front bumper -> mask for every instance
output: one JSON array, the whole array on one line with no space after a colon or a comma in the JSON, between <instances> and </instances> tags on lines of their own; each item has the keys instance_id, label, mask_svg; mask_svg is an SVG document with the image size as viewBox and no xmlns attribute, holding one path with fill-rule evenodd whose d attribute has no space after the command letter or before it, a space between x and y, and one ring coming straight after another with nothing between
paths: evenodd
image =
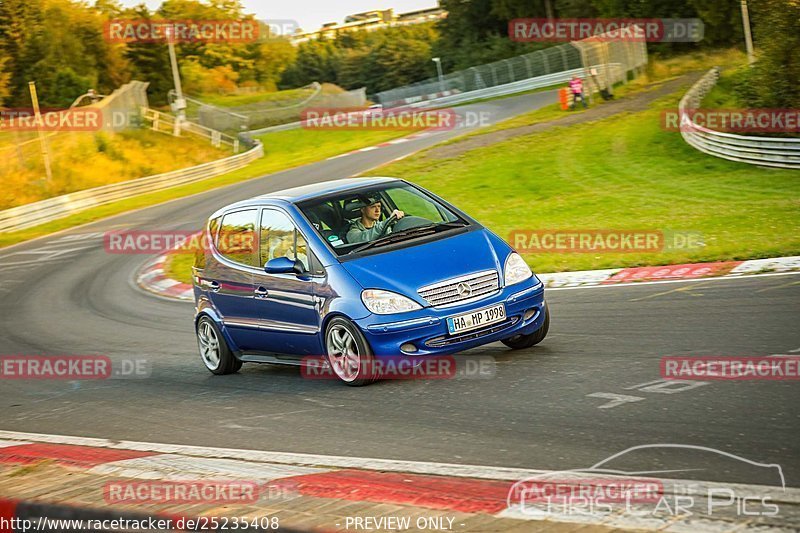
<instances>
[{"instance_id":1,"label":"front bumper","mask_svg":"<svg viewBox=\"0 0 800 533\"><path fill-rule=\"evenodd\" d=\"M534 276L524 282L503 288L496 294L467 304L441 308L428 307L416 311L393 315L370 315L354 322L359 326L376 356L421 355L447 355L494 342L520 334L530 334L539 329L544 321L544 288L541 282ZM448 331L446 318L488 307L499 303L505 303L506 317L504 321L478 329L450 335ZM416 351L400 350L404 344L414 344Z\"/></svg>"}]
</instances>

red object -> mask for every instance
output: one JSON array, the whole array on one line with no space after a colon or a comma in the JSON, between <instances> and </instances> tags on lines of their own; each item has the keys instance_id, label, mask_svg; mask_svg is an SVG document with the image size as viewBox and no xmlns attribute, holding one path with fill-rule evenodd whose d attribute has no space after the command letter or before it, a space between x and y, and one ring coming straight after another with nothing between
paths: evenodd
<instances>
[{"instance_id":1,"label":"red object","mask_svg":"<svg viewBox=\"0 0 800 533\"><path fill-rule=\"evenodd\" d=\"M441 509L471 513L495 513L505 509L508 493L514 483L510 482L426 475L348 470L292 477L270 482L271 487L285 485L288 489L309 496L381 503L407 504L436 509Z\"/></svg>"},{"instance_id":2,"label":"red object","mask_svg":"<svg viewBox=\"0 0 800 533\"><path fill-rule=\"evenodd\" d=\"M623 282L665 280L674 279L692 279L720 275L728 272L743 262L740 261L731 261L727 262L719 262L673 265L649 267L624 268L602 283L609 284Z\"/></svg>"},{"instance_id":3,"label":"red object","mask_svg":"<svg viewBox=\"0 0 800 533\"><path fill-rule=\"evenodd\" d=\"M0 499L0 520L0 529L0 533L15 533L11 525L11 521L15 516L17 502L10 500L4 500ZM4 522L7 527L3 527Z\"/></svg>"},{"instance_id":4,"label":"red object","mask_svg":"<svg viewBox=\"0 0 800 533\"><path fill-rule=\"evenodd\" d=\"M563 88L559 90L559 99L560 105L562 110L568 110L569 106L570 100L569 90L567 88Z\"/></svg>"},{"instance_id":5,"label":"red object","mask_svg":"<svg viewBox=\"0 0 800 533\"><path fill-rule=\"evenodd\" d=\"M29 464L43 460L50 459L60 464L85 468L91 468L100 464L155 455L155 453L138 451L55 444L38 443L0 448L0 463Z\"/></svg>"}]
</instances>

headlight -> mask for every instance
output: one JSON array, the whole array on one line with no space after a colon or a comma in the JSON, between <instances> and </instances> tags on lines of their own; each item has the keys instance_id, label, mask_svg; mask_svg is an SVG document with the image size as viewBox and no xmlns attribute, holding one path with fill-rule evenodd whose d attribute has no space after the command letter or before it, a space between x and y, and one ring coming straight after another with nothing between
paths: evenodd
<instances>
[{"instance_id":1,"label":"headlight","mask_svg":"<svg viewBox=\"0 0 800 533\"><path fill-rule=\"evenodd\" d=\"M364 304L372 313L379 314L389 314L406 312L423 308L419 304L404 296L393 292L382 290L371 289L362 291L361 297Z\"/></svg>"},{"instance_id":2,"label":"headlight","mask_svg":"<svg viewBox=\"0 0 800 533\"><path fill-rule=\"evenodd\" d=\"M512 252L506 260L504 270L505 287L507 286L519 283L531 277L533 274L528 265L518 253Z\"/></svg>"}]
</instances>

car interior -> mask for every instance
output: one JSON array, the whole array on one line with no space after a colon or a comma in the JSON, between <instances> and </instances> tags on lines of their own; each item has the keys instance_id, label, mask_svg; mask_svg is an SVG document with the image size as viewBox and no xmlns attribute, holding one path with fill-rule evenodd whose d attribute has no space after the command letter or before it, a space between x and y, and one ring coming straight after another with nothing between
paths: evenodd
<instances>
[{"instance_id":1,"label":"car interior","mask_svg":"<svg viewBox=\"0 0 800 533\"><path fill-rule=\"evenodd\" d=\"M315 226L326 241L334 241L338 239L347 244L346 235L352 224L361 217L360 209L364 204L358 195L342 199L334 199L313 206L304 210L311 223ZM381 220L384 220L393 208L385 194L380 194L382 204L386 207L381 212Z\"/></svg>"}]
</instances>

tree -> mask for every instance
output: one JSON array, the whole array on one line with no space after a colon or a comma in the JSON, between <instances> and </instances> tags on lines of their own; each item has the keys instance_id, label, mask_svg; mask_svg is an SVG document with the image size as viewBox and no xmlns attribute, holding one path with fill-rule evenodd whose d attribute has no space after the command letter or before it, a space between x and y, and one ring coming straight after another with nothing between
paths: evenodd
<instances>
[{"instance_id":1,"label":"tree","mask_svg":"<svg viewBox=\"0 0 800 533\"><path fill-rule=\"evenodd\" d=\"M800 0L751 0L749 4L752 8L754 28L753 29L757 60L753 68L747 72L739 86L739 91L749 105L753 107L795 109L800 108L800 29Z\"/></svg>"},{"instance_id":2,"label":"tree","mask_svg":"<svg viewBox=\"0 0 800 533\"><path fill-rule=\"evenodd\" d=\"M325 82L336 83L340 57L340 52L329 39L319 39L302 43L298 48L295 62L284 71L280 82L280 87L301 87L316 81L321 83Z\"/></svg>"}]
</instances>

